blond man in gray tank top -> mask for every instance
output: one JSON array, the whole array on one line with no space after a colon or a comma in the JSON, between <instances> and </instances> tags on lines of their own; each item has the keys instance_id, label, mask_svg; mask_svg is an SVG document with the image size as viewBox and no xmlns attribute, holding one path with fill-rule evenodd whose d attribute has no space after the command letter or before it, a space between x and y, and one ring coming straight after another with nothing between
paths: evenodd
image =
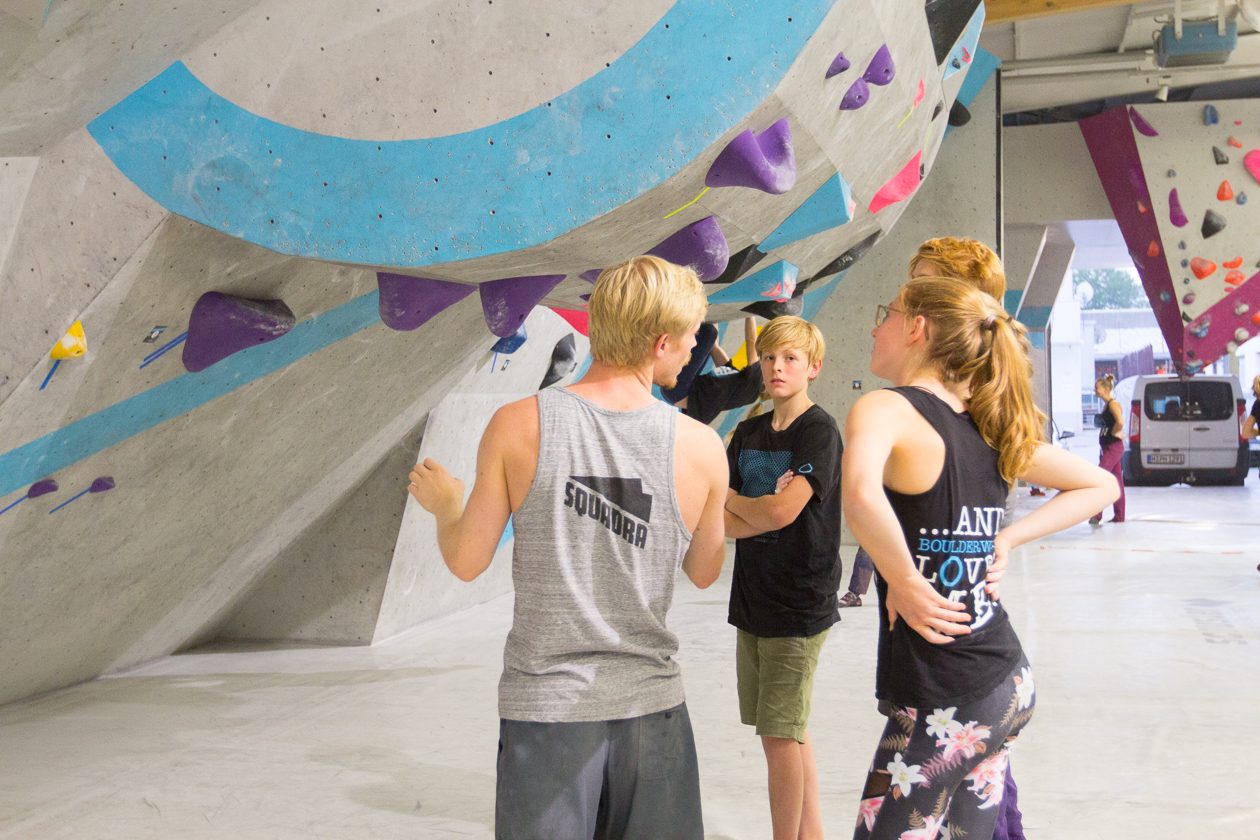
<instances>
[{"instance_id":1,"label":"blond man in gray tank top","mask_svg":"<svg viewBox=\"0 0 1260 840\"><path fill-rule=\"evenodd\" d=\"M589 373L568 389L550 389L497 410L480 443L475 483L465 506L463 484L430 458L411 471L409 493L437 519L438 543L447 567L462 580L472 580L488 567L510 514L514 525L513 572L515 603L499 688L500 723L496 809L497 839L703 838L695 747L675 655L678 641L665 624L679 568L701 589L717 579L724 556L723 510L728 476L724 449L715 432L653 397L652 385L671 387L689 357L708 302L695 272L646 255L602 271L589 302L592 363Z\"/></svg>"}]
</instances>

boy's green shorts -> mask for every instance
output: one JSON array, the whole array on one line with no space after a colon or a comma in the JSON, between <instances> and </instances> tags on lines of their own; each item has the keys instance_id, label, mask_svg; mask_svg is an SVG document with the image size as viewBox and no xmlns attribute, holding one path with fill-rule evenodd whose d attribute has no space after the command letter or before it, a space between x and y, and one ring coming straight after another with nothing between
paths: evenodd
<instances>
[{"instance_id":1,"label":"boy's green shorts","mask_svg":"<svg viewBox=\"0 0 1260 840\"><path fill-rule=\"evenodd\" d=\"M827 635L827 629L811 637L759 637L737 629L736 669L741 722L756 727L757 735L803 741L810 710L813 682L820 652Z\"/></svg>"}]
</instances>

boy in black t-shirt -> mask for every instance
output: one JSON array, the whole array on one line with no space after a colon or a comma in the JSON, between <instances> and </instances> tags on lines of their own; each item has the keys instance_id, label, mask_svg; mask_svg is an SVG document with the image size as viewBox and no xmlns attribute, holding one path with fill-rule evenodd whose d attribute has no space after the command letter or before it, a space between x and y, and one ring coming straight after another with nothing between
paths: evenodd
<instances>
[{"instance_id":1,"label":"boy in black t-shirt","mask_svg":"<svg viewBox=\"0 0 1260 840\"><path fill-rule=\"evenodd\" d=\"M727 450L731 473L725 520L727 536L737 539L728 621L737 628L737 676L741 721L757 728L767 760L772 823L775 839L822 835L816 766L807 726L814 671L827 630L838 620L837 593L840 583L840 434L834 419L810 400L806 388L820 371L826 345L817 327L797 317L784 316L771 321L757 340L765 390L773 400L774 411L740 423Z\"/></svg>"}]
</instances>

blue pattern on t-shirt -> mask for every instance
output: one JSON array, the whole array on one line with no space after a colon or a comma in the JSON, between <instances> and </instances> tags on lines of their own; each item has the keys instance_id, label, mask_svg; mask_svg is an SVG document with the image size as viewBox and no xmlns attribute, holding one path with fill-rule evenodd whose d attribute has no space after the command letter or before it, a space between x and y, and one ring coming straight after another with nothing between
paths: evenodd
<instances>
[{"instance_id":1,"label":"blue pattern on t-shirt","mask_svg":"<svg viewBox=\"0 0 1260 840\"><path fill-rule=\"evenodd\" d=\"M744 449L739 452L739 466L741 482L740 495L752 498L773 494L778 478L788 471L791 464L792 451L764 451Z\"/></svg>"}]
</instances>

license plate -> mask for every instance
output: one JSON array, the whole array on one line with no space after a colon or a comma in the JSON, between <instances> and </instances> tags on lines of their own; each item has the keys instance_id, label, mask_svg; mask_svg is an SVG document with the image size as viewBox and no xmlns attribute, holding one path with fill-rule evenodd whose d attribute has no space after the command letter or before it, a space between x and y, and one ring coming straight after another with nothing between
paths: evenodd
<instances>
[{"instance_id":1,"label":"license plate","mask_svg":"<svg viewBox=\"0 0 1260 840\"><path fill-rule=\"evenodd\" d=\"M1184 453L1171 453L1167 454L1162 453L1148 454L1145 461L1149 465L1184 465L1185 461L1185 457Z\"/></svg>"}]
</instances>

